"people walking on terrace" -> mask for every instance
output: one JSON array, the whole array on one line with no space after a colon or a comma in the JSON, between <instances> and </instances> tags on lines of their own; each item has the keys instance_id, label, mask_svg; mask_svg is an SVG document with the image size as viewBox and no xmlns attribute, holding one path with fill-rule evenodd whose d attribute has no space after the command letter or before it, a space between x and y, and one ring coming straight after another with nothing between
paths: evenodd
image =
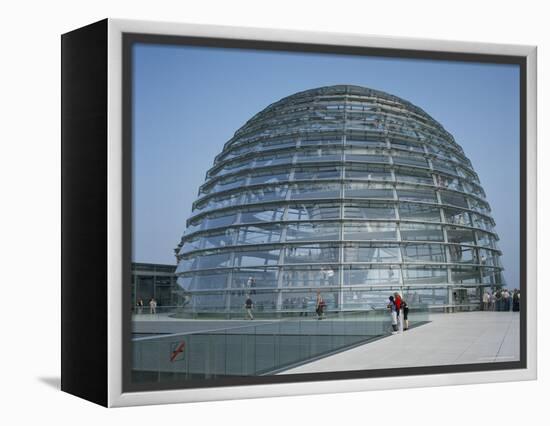
<instances>
[{"instance_id":1,"label":"people walking on terrace","mask_svg":"<svg viewBox=\"0 0 550 426\"><path fill-rule=\"evenodd\" d=\"M318 316L318 319L321 320L324 316L324 309L326 305L326 304L321 295L321 294L320 290L317 291L316 304L316 312Z\"/></svg>"},{"instance_id":2,"label":"people walking on terrace","mask_svg":"<svg viewBox=\"0 0 550 426\"><path fill-rule=\"evenodd\" d=\"M254 277L250 276L249 276L246 283L247 290L249 293L250 294L255 294L255 290L254 289L256 286L256 281Z\"/></svg>"},{"instance_id":3,"label":"people walking on terrace","mask_svg":"<svg viewBox=\"0 0 550 426\"><path fill-rule=\"evenodd\" d=\"M401 333L403 331L404 327L403 306L404 300L399 292L395 292L394 295L394 302L396 306L397 317L398 323L398 329Z\"/></svg>"},{"instance_id":4,"label":"people walking on terrace","mask_svg":"<svg viewBox=\"0 0 550 426\"><path fill-rule=\"evenodd\" d=\"M504 308L502 309L505 311L510 311L510 294L506 288L503 293Z\"/></svg>"},{"instance_id":5,"label":"people walking on terrace","mask_svg":"<svg viewBox=\"0 0 550 426\"><path fill-rule=\"evenodd\" d=\"M394 301L397 311L397 316L399 317L401 309L402 309L402 302L403 300L398 292L395 292L393 296L394 296Z\"/></svg>"},{"instance_id":6,"label":"people walking on terrace","mask_svg":"<svg viewBox=\"0 0 550 426\"><path fill-rule=\"evenodd\" d=\"M246 312L245 319L248 319L253 320L254 318L252 312L253 306L253 302L249 295L247 293L247 298L244 305L245 311Z\"/></svg>"},{"instance_id":7,"label":"people walking on terrace","mask_svg":"<svg viewBox=\"0 0 550 426\"><path fill-rule=\"evenodd\" d=\"M143 308L144 304L142 299L141 298L137 301L136 305L137 309L137 314L140 315L143 313Z\"/></svg>"},{"instance_id":8,"label":"people walking on terrace","mask_svg":"<svg viewBox=\"0 0 550 426\"><path fill-rule=\"evenodd\" d=\"M490 296L488 292L486 291L485 291L482 299L483 305L482 307L483 311L488 311L490 302Z\"/></svg>"},{"instance_id":9,"label":"people walking on terrace","mask_svg":"<svg viewBox=\"0 0 550 426\"><path fill-rule=\"evenodd\" d=\"M157 302L155 298L151 298L149 302L150 312L151 315L155 315L156 314Z\"/></svg>"},{"instance_id":10,"label":"people walking on terrace","mask_svg":"<svg viewBox=\"0 0 550 426\"><path fill-rule=\"evenodd\" d=\"M518 289L515 289L513 293L512 299L513 303L513 309L511 309L515 312L519 312L520 310L520 293Z\"/></svg>"},{"instance_id":11,"label":"people walking on terrace","mask_svg":"<svg viewBox=\"0 0 550 426\"><path fill-rule=\"evenodd\" d=\"M494 292L489 295L489 301L490 305L489 307L490 311L495 311L496 297Z\"/></svg>"},{"instance_id":12,"label":"people walking on terrace","mask_svg":"<svg viewBox=\"0 0 550 426\"><path fill-rule=\"evenodd\" d=\"M497 311L501 311L502 309L502 293L500 289L498 289L495 293L495 310Z\"/></svg>"},{"instance_id":13,"label":"people walking on terrace","mask_svg":"<svg viewBox=\"0 0 550 426\"><path fill-rule=\"evenodd\" d=\"M397 310L394 298L393 296L389 296L389 302L387 306L389 310L391 315L392 329L392 334L396 334L398 330L397 321Z\"/></svg>"},{"instance_id":14,"label":"people walking on terrace","mask_svg":"<svg viewBox=\"0 0 550 426\"><path fill-rule=\"evenodd\" d=\"M408 315L409 311L409 307L407 302L406 302L403 298L401 303L403 314L404 330L408 330L409 326Z\"/></svg>"}]
</instances>

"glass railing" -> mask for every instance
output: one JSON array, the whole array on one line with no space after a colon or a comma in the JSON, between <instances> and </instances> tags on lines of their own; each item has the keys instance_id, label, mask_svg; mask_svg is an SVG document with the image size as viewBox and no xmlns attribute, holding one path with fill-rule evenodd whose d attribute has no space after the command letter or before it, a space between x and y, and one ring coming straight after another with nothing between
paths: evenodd
<instances>
[{"instance_id":1,"label":"glass railing","mask_svg":"<svg viewBox=\"0 0 550 426\"><path fill-rule=\"evenodd\" d=\"M143 316L143 318L151 317L151 314L160 315L168 315L175 314L183 308L176 306L158 306L153 309L148 305L141 307L136 306L132 308L132 314L134 319L139 319L139 316Z\"/></svg>"},{"instance_id":2,"label":"glass railing","mask_svg":"<svg viewBox=\"0 0 550 426\"><path fill-rule=\"evenodd\" d=\"M392 333L391 316L385 309L328 314L320 320L315 317L294 317L282 320L260 321L246 325L240 322L222 320L205 322L205 330L159 336L139 337L133 339L133 357L132 376L134 382L165 382L195 379L212 379L218 377L267 375L272 374L388 335ZM428 310L416 309L409 312L409 326L413 327L428 322Z\"/></svg>"}]
</instances>

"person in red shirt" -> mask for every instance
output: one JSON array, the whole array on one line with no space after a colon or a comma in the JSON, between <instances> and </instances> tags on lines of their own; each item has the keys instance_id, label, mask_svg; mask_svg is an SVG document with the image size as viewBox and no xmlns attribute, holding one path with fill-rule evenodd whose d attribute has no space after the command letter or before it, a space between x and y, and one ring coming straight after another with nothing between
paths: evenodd
<instances>
[{"instance_id":1,"label":"person in red shirt","mask_svg":"<svg viewBox=\"0 0 550 426\"><path fill-rule=\"evenodd\" d=\"M398 315L399 315L399 311L401 310L402 306L402 299L398 292L395 292L394 295L394 303L395 303Z\"/></svg>"},{"instance_id":2,"label":"person in red shirt","mask_svg":"<svg viewBox=\"0 0 550 426\"><path fill-rule=\"evenodd\" d=\"M394 292L394 301L396 309L397 317L400 331L401 329L401 332L403 328L403 324L401 316L401 311L403 307L403 300L398 292Z\"/></svg>"}]
</instances>

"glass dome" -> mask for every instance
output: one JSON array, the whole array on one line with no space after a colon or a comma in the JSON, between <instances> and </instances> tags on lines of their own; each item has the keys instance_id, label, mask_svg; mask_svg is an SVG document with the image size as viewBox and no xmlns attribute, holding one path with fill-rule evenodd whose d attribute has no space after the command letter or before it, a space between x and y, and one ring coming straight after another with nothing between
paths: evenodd
<instances>
[{"instance_id":1,"label":"glass dome","mask_svg":"<svg viewBox=\"0 0 550 426\"><path fill-rule=\"evenodd\" d=\"M178 284L191 298L191 309L198 312L240 312L247 294L254 300L256 311L300 312L313 308L317 290L321 291L329 311L364 309L384 306L390 293L400 291L411 304L434 305L478 305L485 287L497 287L502 284L497 237L484 191L470 162L452 136L423 110L396 96L359 86L339 85L303 91L282 99L256 114L227 141L201 187L185 232L176 250Z\"/></svg>"}]
</instances>

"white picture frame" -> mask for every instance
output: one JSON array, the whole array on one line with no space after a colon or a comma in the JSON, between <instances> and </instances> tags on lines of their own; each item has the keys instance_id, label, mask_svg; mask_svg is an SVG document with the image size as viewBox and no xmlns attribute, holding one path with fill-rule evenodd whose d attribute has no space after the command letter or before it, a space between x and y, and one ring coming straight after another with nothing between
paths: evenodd
<instances>
[{"instance_id":1,"label":"white picture frame","mask_svg":"<svg viewBox=\"0 0 550 426\"><path fill-rule=\"evenodd\" d=\"M103 22L107 32L105 50L107 56L106 83L107 114L106 133L106 261L106 308L107 318L103 351L97 356L106 356L106 379L96 386L106 389L105 397L95 401L110 407L268 397L343 392L527 380L534 380L537 376L536 252L537 248L536 207L536 107L537 82L536 47L532 46L478 43L364 35L266 29L109 19ZM526 281L522 289L525 293L525 368L498 370L456 372L445 374L425 374L303 382L291 382L203 388L136 391L125 391L123 376L124 317L122 312L124 272L123 268L124 232L124 218L123 129L125 105L123 95L125 75L123 70L124 40L126 33L164 37L192 37L331 46L339 46L419 52L426 54L443 52L460 55L502 55L520 58L525 61L525 161L526 257ZM68 392L79 394L78 387L64 386ZM64 376L73 375L78 368L73 366ZM72 335L69 330L64 337L68 343ZM66 316L73 314L68 310Z\"/></svg>"}]
</instances>

